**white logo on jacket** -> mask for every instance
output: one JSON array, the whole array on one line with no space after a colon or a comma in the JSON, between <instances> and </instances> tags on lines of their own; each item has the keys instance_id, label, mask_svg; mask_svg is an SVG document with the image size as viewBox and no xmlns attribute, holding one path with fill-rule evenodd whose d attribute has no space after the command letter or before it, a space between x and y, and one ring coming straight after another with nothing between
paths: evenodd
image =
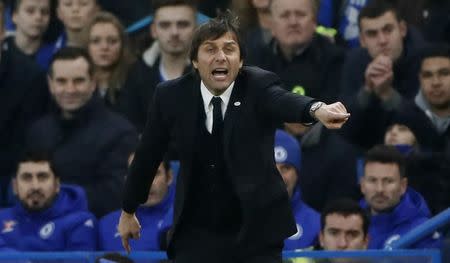
<instances>
[{"instance_id":1,"label":"white logo on jacket","mask_svg":"<svg viewBox=\"0 0 450 263\"><path fill-rule=\"evenodd\" d=\"M50 222L46 224L40 229L39 234L42 239L48 239L53 233L55 228L55 224L52 222Z\"/></svg>"},{"instance_id":2,"label":"white logo on jacket","mask_svg":"<svg viewBox=\"0 0 450 263\"><path fill-rule=\"evenodd\" d=\"M400 239L401 236L398 234L396 234L392 236L387 239L384 244L384 248L390 247L394 241L398 241L396 240Z\"/></svg>"},{"instance_id":3,"label":"white logo on jacket","mask_svg":"<svg viewBox=\"0 0 450 263\"><path fill-rule=\"evenodd\" d=\"M302 237L304 230L303 232L303 227L301 225L297 224L296 223L297 232L293 235L288 238L290 240L298 240Z\"/></svg>"},{"instance_id":4,"label":"white logo on jacket","mask_svg":"<svg viewBox=\"0 0 450 263\"><path fill-rule=\"evenodd\" d=\"M287 152L285 148L280 146L276 146L274 149L275 160L277 163L281 163L285 162L288 156Z\"/></svg>"},{"instance_id":5,"label":"white logo on jacket","mask_svg":"<svg viewBox=\"0 0 450 263\"><path fill-rule=\"evenodd\" d=\"M12 220L6 220L8 221L3 221L3 226L2 233L8 233L14 231L14 228L17 223L16 221Z\"/></svg>"}]
</instances>

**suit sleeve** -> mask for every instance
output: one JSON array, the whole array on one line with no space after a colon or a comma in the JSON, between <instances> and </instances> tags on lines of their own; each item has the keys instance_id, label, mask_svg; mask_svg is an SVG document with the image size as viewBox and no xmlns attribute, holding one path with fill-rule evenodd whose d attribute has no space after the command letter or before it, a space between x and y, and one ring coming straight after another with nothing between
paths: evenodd
<instances>
[{"instance_id":1,"label":"suit sleeve","mask_svg":"<svg viewBox=\"0 0 450 263\"><path fill-rule=\"evenodd\" d=\"M161 106L163 103L161 95L161 87L159 84L154 95L150 110L148 119L142 135L141 141L138 147L133 161L131 165L125 185L123 203L123 210L128 213L134 213L139 205L147 200L149 189L154 178L157 169L167 149L169 140L169 129L164 115L165 113Z\"/></svg>"},{"instance_id":2,"label":"suit sleeve","mask_svg":"<svg viewBox=\"0 0 450 263\"><path fill-rule=\"evenodd\" d=\"M267 88L263 94L262 102L261 107L269 117L275 120L283 122L290 122L311 123L315 120L310 116L309 111L311 104L317 100L309 97L296 94L287 91L278 85L272 85Z\"/></svg>"}]
</instances>

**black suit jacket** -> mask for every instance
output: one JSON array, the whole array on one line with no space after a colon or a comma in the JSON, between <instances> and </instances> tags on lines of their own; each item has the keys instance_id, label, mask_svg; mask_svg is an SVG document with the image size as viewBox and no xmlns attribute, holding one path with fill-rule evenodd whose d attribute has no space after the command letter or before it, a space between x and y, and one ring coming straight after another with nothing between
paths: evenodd
<instances>
[{"instance_id":1,"label":"black suit jacket","mask_svg":"<svg viewBox=\"0 0 450 263\"><path fill-rule=\"evenodd\" d=\"M254 67L243 67L236 79L224 120L224 156L227 169L242 209L242 224L237 239L238 245L248 251L265 245L276 244L296 232L295 221L291 211L285 184L276 168L273 149L275 129L283 122L311 122L308 111L313 99L291 93L280 87L279 78L273 73ZM150 184L171 140L175 140L180 158L180 172L177 180L173 227L173 236L175 240L182 215L192 170L194 146L196 148L199 103L201 103L200 80L194 72L177 79L162 83L156 89L148 121L139 146L126 183L123 207L124 211L131 213L135 211L138 205L147 199ZM169 256L171 255L169 242Z\"/></svg>"}]
</instances>

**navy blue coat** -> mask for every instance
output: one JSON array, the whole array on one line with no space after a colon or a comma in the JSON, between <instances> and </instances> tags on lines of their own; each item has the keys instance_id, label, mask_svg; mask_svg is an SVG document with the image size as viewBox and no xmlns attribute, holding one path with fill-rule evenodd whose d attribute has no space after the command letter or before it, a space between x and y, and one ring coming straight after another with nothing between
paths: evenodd
<instances>
[{"instance_id":1,"label":"navy blue coat","mask_svg":"<svg viewBox=\"0 0 450 263\"><path fill-rule=\"evenodd\" d=\"M69 120L62 119L60 113L52 113L45 116L34 124L27 135L27 147L32 151L47 151L52 153L56 172L64 183L78 184L84 188L87 194L90 209L97 217L120 208L121 192L127 170L127 164L129 156L135 149L138 139L135 129L126 119L108 109L98 97L94 95L92 99L76 113L76 118Z\"/></svg>"}]
</instances>

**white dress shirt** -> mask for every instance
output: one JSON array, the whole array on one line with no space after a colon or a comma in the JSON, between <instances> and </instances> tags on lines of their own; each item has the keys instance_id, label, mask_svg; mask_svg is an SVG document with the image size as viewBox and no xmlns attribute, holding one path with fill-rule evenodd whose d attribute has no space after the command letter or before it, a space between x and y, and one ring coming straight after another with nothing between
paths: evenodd
<instances>
[{"instance_id":1,"label":"white dress shirt","mask_svg":"<svg viewBox=\"0 0 450 263\"><path fill-rule=\"evenodd\" d=\"M210 134L211 132L212 134L213 118L213 106L211 102L212 98L215 97L206 87L203 82L202 80L201 82L201 87L200 87L203 100L204 104L204 108L206 115L205 123L206 127ZM234 80L227 89L219 96L222 100L221 107L223 119L225 115L231 95L234 85Z\"/></svg>"}]
</instances>

